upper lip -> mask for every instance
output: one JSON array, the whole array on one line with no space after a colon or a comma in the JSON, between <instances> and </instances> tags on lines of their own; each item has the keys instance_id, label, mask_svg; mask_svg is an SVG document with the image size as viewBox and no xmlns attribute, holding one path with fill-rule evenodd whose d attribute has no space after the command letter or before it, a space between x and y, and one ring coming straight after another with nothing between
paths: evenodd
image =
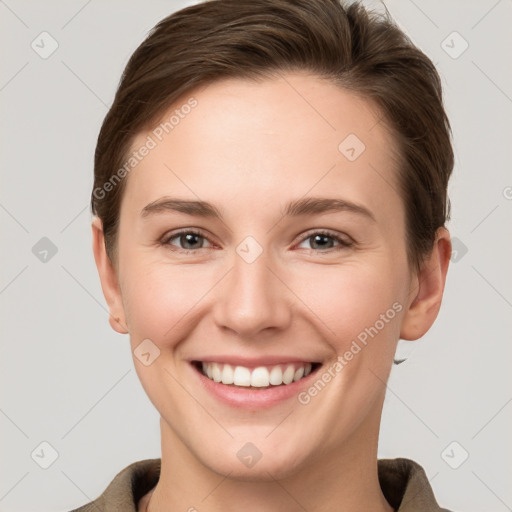
<instances>
[{"instance_id":1,"label":"upper lip","mask_svg":"<svg viewBox=\"0 0 512 512\"><path fill-rule=\"evenodd\" d=\"M218 363L224 363L236 366L242 366L250 368L261 366L268 366L292 363L300 363L304 364L311 363L317 363L318 359L307 359L290 356L277 355L273 356L267 356L255 358L250 358L232 355L213 355L211 356L203 356L199 358L193 359L191 361L195 361L211 363L215 362Z\"/></svg>"}]
</instances>

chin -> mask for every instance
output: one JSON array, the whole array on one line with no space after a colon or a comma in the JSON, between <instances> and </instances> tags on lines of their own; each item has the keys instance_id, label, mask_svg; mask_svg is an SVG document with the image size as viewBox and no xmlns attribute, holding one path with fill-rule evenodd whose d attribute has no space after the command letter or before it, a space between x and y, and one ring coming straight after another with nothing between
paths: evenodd
<instances>
[{"instance_id":1,"label":"chin","mask_svg":"<svg viewBox=\"0 0 512 512\"><path fill-rule=\"evenodd\" d=\"M223 476L229 475L230 479L241 481L257 481L264 482L285 479L293 476L307 468L308 455L304 453L298 454L296 449L290 451L290 447L284 447L280 450L263 439L259 442L255 440L254 444L250 441L242 443L235 441L224 445L222 450L215 450L214 452L198 454L200 462L214 472Z\"/></svg>"}]
</instances>

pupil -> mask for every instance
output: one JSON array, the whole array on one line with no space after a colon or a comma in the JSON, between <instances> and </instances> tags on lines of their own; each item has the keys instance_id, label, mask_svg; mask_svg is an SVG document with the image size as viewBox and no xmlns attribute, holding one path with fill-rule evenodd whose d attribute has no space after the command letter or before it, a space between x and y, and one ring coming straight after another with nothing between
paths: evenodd
<instances>
[{"instance_id":1,"label":"pupil","mask_svg":"<svg viewBox=\"0 0 512 512\"><path fill-rule=\"evenodd\" d=\"M198 235L192 233L188 233L190 234L182 235L182 243L184 239L185 241L184 245L186 249L187 248L186 246L191 243L193 246L193 240L194 238L198 239ZM192 242L191 240L192 238ZM195 241L197 242L197 240Z\"/></svg>"},{"instance_id":2,"label":"pupil","mask_svg":"<svg viewBox=\"0 0 512 512\"><path fill-rule=\"evenodd\" d=\"M315 244L318 243L319 240L323 239L324 241L329 238L331 238L326 235L315 235L314 238L314 242ZM326 244L322 244L320 241L320 247L324 249Z\"/></svg>"}]
</instances>

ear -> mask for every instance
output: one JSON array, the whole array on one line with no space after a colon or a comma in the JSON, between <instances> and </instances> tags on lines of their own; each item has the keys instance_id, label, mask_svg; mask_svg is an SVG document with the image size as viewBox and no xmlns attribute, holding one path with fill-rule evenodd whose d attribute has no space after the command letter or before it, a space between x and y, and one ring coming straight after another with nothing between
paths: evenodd
<instances>
[{"instance_id":1,"label":"ear","mask_svg":"<svg viewBox=\"0 0 512 512\"><path fill-rule=\"evenodd\" d=\"M100 280L103 293L109 309L109 322L112 328L117 332L121 334L128 334L128 329L126 325L125 314L119 285L116 271L107 254L105 244L102 222L98 217L94 217L92 224L92 243L94 256Z\"/></svg>"},{"instance_id":2,"label":"ear","mask_svg":"<svg viewBox=\"0 0 512 512\"><path fill-rule=\"evenodd\" d=\"M418 273L411 281L411 288L410 293L411 301L403 319L400 335L403 340L416 340L425 334L433 324L438 314L442 299L448 267L451 255L451 244L450 235L447 229L443 227L438 229L432 251L424 260Z\"/></svg>"}]
</instances>

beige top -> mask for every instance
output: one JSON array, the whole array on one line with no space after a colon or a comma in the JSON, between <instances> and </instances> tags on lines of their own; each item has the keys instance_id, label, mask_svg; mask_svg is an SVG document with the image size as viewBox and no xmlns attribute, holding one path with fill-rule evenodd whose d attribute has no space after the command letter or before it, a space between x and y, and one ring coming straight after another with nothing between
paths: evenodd
<instances>
[{"instance_id":1,"label":"beige top","mask_svg":"<svg viewBox=\"0 0 512 512\"><path fill-rule=\"evenodd\" d=\"M414 461L404 458L378 459L378 475L381 488L386 499L397 512L450 512L449 510L439 507L423 468ZM118 473L102 494L95 500L70 512L137 512L137 506L141 498L157 484L159 478L161 458L142 460L131 464Z\"/></svg>"}]
</instances>

